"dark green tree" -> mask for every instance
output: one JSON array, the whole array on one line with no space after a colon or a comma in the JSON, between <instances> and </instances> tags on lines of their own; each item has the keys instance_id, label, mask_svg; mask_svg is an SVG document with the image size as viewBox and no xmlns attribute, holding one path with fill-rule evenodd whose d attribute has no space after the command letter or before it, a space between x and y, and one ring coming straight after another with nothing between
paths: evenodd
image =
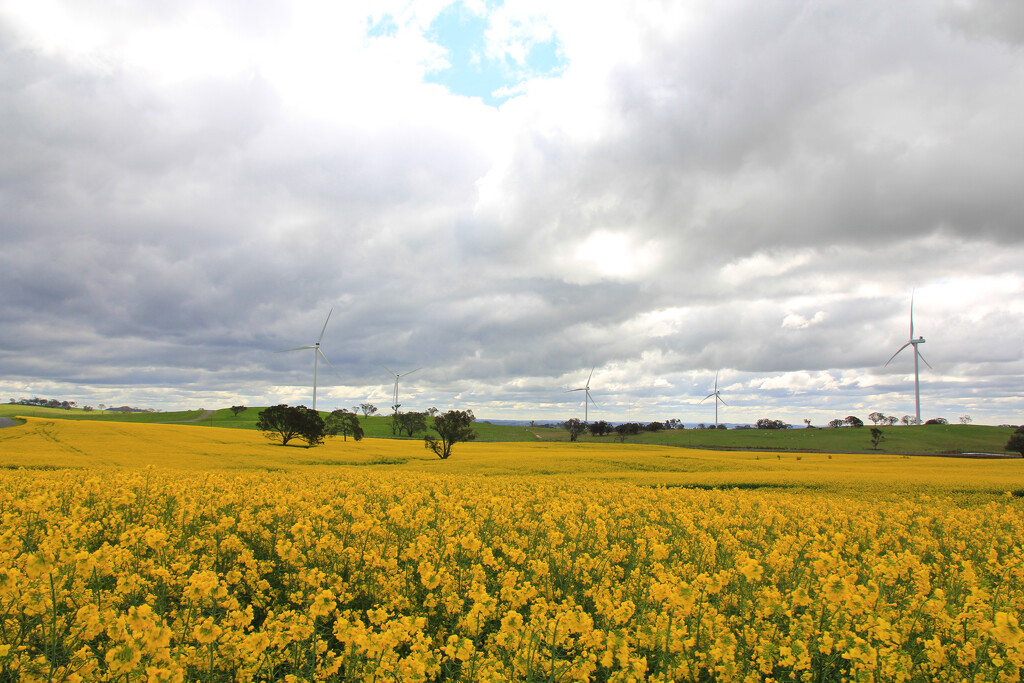
<instances>
[{"instance_id":1,"label":"dark green tree","mask_svg":"<svg viewBox=\"0 0 1024 683\"><path fill-rule=\"evenodd\" d=\"M450 410L443 414L433 417L433 428L441 438L435 438L429 434L424 436L425 447L430 449L441 459L446 459L450 457L452 448L456 443L474 440L476 435L472 428L472 424L475 418L471 410Z\"/></svg>"},{"instance_id":2,"label":"dark green tree","mask_svg":"<svg viewBox=\"0 0 1024 683\"><path fill-rule=\"evenodd\" d=\"M878 445L884 438L882 430L877 427L872 427L870 430L871 440L874 449L878 451Z\"/></svg>"},{"instance_id":3,"label":"dark green tree","mask_svg":"<svg viewBox=\"0 0 1024 683\"><path fill-rule=\"evenodd\" d=\"M623 423L615 427L615 431L619 438L620 442L624 442L626 436L638 434L642 431L643 427L637 423Z\"/></svg>"},{"instance_id":4,"label":"dark green tree","mask_svg":"<svg viewBox=\"0 0 1024 683\"><path fill-rule=\"evenodd\" d=\"M364 436L364 432L355 413L344 409L339 409L332 412L325 420L325 435L332 436L342 435L345 441L351 436L357 441L361 440Z\"/></svg>"},{"instance_id":5,"label":"dark green tree","mask_svg":"<svg viewBox=\"0 0 1024 683\"><path fill-rule=\"evenodd\" d=\"M237 417L243 411L247 410L247 407L243 405L238 405L234 406L231 406L230 409L232 411L233 415Z\"/></svg>"},{"instance_id":6,"label":"dark green tree","mask_svg":"<svg viewBox=\"0 0 1024 683\"><path fill-rule=\"evenodd\" d=\"M1024 427L1018 427L1011 435L1005 447L1006 450L1019 453L1024 458Z\"/></svg>"},{"instance_id":7,"label":"dark green tree","mask_svg":"<svg viewBox=\"0 0 1024 683\"><path fill-rule=\"evenodd\" d=\"M569 434L570 442L576 442L579 436L587 430L587 425L582 421L577 418L571 418L563 423L562 426Z\"/></svg>"},{"instance_id":8,"label":"dark green tree","mask_svg":"<svg viewBox=\"0 0 1024 683\"><path fill-rule=\"evenodd\" d=\"M378 408L369 402L360 404L359 409L363 412L364 417L368 417L377 413L378 412Z\"/></svg>"},{"instance_id":9,"label":"dark green tree","mask_svg":"<svg viewBox=\"0 0 1024 683\"><path fill-rule=\"evenodd\" d=\"M589 424L588 428L592 435L600 437L610 433L613 431L613 426L608 422L604 420L600 420Z\"/></svg>"},{"instance_id":10,"label":"dark green tree","mask_svg":"<svg viewBox=\"0 0 1024 683\"><path fill-rule=\"evenodd\" d=\"M303 406L292 407L285 404L269 407L258 414L256 426L269 440L280 440L281 445L287 445L289 441L299 438L307 442L307 448L323 443L325 432L325 422L318 412Z\"/></svg>"},{"instance_id":11,"label":"dark green tree","mask_svg":"<svg viewBox=\"0 0 1024 683\"><path fill-rule=\"evenodd\" d=\"M414 412L398 413L393 415L393 434L399 435L404 434L411 437L418 431L424 431L427 429L426 418L426 413Z\"/></svg>"},{"instance_id":12,"label":"dark green tree","mask_svg":"<svg viewBox=\"0 0 1024 683\"><path fill-rule=\"evenodd\" d=\"M851 415L846 417L843 421L846 424L851 427L863 427L864 425L863 421L855 416Z\"/></svg>"}]
</instances>

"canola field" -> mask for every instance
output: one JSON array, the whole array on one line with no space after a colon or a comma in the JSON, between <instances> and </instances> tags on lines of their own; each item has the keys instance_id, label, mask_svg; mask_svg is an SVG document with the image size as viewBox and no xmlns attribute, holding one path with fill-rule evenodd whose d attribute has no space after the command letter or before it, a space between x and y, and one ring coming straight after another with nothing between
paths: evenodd
<instances>
[{"instance_id":1,"label":"canola field","mask_svg":"<svg viewBox=\"0 0 1024 683\"><path fill-rule=\"evenodd\" d=\"M158 425L125 425L35 419L0 433L0 680L52 681L1019 681L1024 663L1024 498L1024 468L1019 460L993 461L866 455L715 453L668 448L561 444L458 444L450 461L438 461L418 441L332 441L320 449L282 448L251 432Z\"/></svg>"}]
</instances>

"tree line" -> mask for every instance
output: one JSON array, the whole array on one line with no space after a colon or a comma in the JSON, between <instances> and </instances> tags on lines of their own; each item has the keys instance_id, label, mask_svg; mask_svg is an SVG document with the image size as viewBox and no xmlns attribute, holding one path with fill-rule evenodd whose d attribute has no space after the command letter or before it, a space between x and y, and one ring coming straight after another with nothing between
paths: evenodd
<instances>
[{"instance_id":1,"label":"tree line","mask_svg":"<svg viewBox=\"0 0 1024 683\"><path fill-rule=\"evenodd\" d=\"M358 442L365 435L356 412L345 409L334 410L325 418L318 412L304 406L290 406L283 404L267 408L258 414L256 426L268 439L278 442L283 446L294 440L304 441L307 448L323 444L326 438L340 436L347 441L350 436ZM424 434L424 446L442 459L449 459L455 444L476 439L476 434L471 427L475 419L471 410L450 410L445 413L433 409L425 413L395 413L403 418L393 423L393 434L407 433L410 437L417 431L427 430L427 416L433 421L430 427L436 434ZM364 418L376 410L369 413L364 412Z\"/></svg>"}]
</instances>

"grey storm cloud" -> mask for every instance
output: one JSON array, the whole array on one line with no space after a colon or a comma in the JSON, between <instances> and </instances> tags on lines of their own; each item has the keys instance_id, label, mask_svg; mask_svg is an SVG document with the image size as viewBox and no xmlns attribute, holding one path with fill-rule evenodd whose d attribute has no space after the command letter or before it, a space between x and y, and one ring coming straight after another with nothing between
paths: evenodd
<instances>
[{"instance_id":1,"label":"grey storm cloud","mask_svg":"<svg viewBox=\"0 0 1024 683\"><path fill-rule=\"evenodd\" d=\"M300 355L273 352L312 341L333 307L324 349L343 379L330 375L321 400L347 406L365 399L387 400L391 379L381 367L423 368L408 385L411 406L464 404L487 417L567 417L576 407L563 393L593 369L605 418L622 419L630 402L698 422L698 405L720 368L732 389L736 421L886 406L907 391L907 366L882 364L905 340L911 288L918 287L916 313L933 373L924 379L934 409L1008 420L1021 411L1024 222L1018 191L1024 176L1022 14L1012 3L980 1L951 3L725 3L672 16L652 10L630 15L639 48L585 79L590 64L571 62L553 86L535 82L497 109L383 72L368 90L352 84L375 63L342 63L313 89L332 104L300 107L289 82L258 60L235 69L164 79L103 45L86 54L49 46L44 32L0 11L0 393L56 394L95 403L112 394L157 407L191 406L201 401L307 401L311 367ZM226 2L212 9L243 40L271 48L301 17L274 4L247 10ZM96 9L113 40L176 23L188 7L149 9ZM585 117L556 92L603 91ZM403 87L404 105L379 116L359 112Z\"/></svg>"}]
</instances>

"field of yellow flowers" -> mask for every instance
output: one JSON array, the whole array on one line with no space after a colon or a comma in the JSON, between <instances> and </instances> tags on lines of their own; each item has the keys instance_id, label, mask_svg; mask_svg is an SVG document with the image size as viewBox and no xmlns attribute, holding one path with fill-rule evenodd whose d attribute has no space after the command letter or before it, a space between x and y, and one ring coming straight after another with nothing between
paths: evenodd
<instances>
[{"instance_id":1,"label":"field of yellow flowers","mask_svg":"<svg viewBox=\"0 0 1024 683\"><path fill-rule=\"evenodd\" d=\"M416 441L334 441L319 449L283 448L242 430L32 420L0 435L0 680L43 681L761 681L1019 681L1024 663L1024 543L1023 471L1020 462L874 456L804 456L562 444L460 444L450 461L438 461Z\"/></svg>"}]
</instances>

